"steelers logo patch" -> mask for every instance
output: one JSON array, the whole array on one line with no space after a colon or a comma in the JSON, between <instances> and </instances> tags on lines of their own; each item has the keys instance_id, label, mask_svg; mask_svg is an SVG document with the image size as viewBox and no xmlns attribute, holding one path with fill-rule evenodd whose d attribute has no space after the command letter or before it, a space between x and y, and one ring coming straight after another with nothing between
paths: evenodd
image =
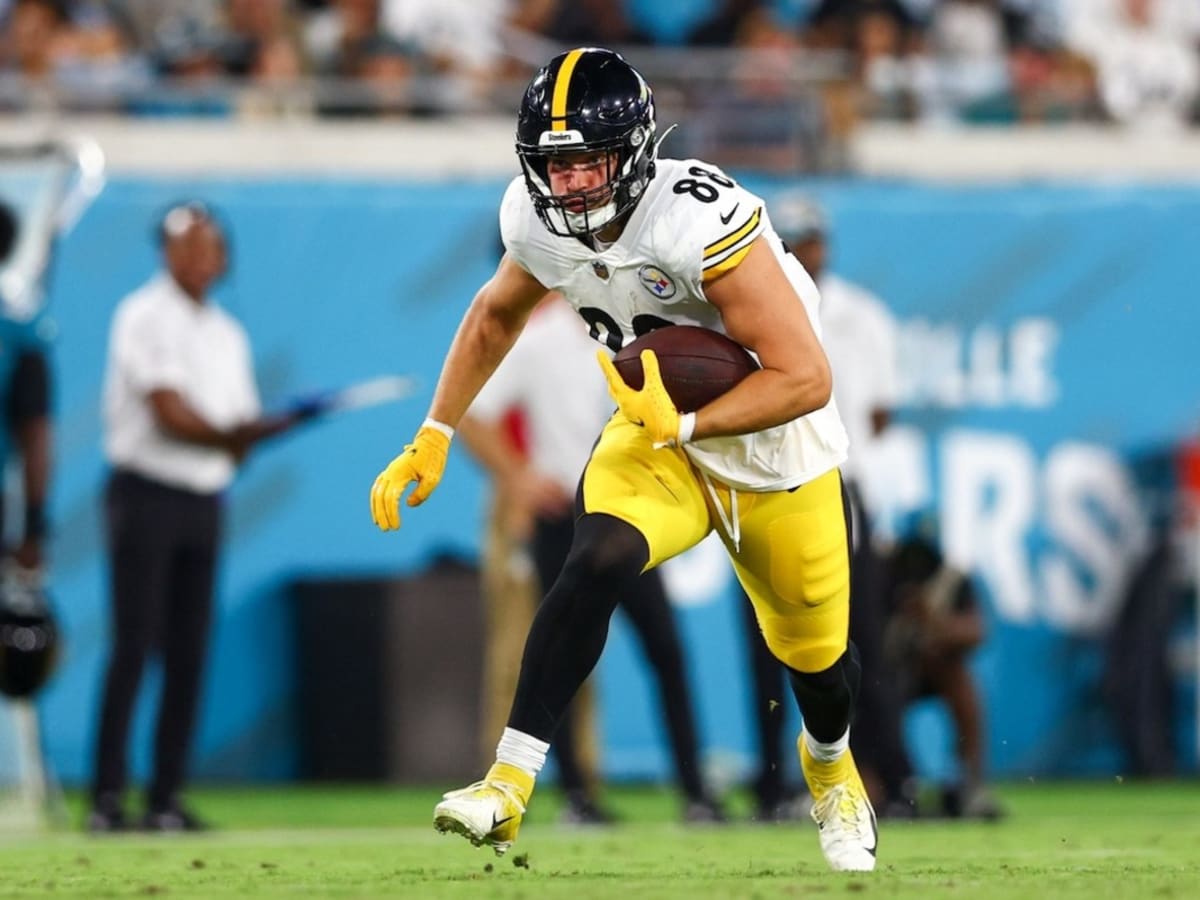
<instances>
[{"instance_id":1,"label":"steelers logo patch","mask_svg":"<svg viewBox=\"0 0 1200 900\"><path fill-rule=\"evenodd\" d=\"M642 265L638 271L639 280L646 289L660 299L664 300L672 298L676 292L676 286L669 276L656 266L650 265Z\"/></svg>"}]
</instances>

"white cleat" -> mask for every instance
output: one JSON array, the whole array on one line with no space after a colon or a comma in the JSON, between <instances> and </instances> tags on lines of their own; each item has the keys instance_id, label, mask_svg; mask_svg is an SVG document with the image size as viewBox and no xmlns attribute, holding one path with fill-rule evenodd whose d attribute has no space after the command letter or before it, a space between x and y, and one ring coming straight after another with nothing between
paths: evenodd
<instances>
[{"instance_id":1,"label":"white cleat","mask_svg":"<svg viewBox=\"0 0 1200 900\"><path fill-rule=\"evenodd\" d=\"M818 826L820 846L827 861L834 871L871 871L875 869L878 834L876 817L849 749L838 760L823 764L812 757L802 734L798 746L802 770L813 798L813 804L810 814Z\"/></svg>"},{"instance_id":2,"label":"white cleat","mask_svg":"<svg viewBox=\"0 0 1200 900\"><path fill-rule=\"evenodd\" d=\"M438 832L460 834L476 846L490 845L498 856L503 856L516 838L525 808L513 786L503 782L479 781L465 788L446 793L434 811L434 826Z\"/></svg>"},{"instance_id":3,"label":"white cleat","mask_svg":"<svg viewBox=\"0 0 1200 900\"><path fill-rule=\"evenodd\" d=\"M837 785L829 790L822 799L813 805L811 816L818 825L820 846L827 861L834 871L873 871L876 864L876 852L878 841L878 829L875 815L865 791L855 791L853 783Z\"/></svg>"}]
</instances>

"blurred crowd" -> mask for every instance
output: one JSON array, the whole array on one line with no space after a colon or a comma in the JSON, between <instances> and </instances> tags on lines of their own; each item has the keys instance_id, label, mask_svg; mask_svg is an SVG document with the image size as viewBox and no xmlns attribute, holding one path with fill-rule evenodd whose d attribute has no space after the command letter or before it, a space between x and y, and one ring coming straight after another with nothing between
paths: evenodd
<instances>
[{"instance_id":1,"label":"blurred crowd","mask_svg":"<svg viewBox=\"0 0 1200 900\"><path fill-rule=\"evenodd\" d=\"M0 0L0 108L106 111L138 115L422 115L510 108L513 92L554 45L598 44L624 49L681 111L737 109L741 138L732 161L783 169L813 167L812 136L845 134L863 119L940 123L1108 121L1139 128L1182 127L1200 122L1200 4L1193 0L713 0L685 5L704 14L679 26L678 5L627 0Z\"/></svg>"}]
</instances>

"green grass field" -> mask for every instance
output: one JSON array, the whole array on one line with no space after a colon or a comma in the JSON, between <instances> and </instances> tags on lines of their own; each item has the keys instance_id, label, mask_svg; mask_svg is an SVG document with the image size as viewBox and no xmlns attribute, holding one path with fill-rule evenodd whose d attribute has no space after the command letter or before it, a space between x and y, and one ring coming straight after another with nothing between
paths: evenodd
<instances>
[{"instance_id":1,"label":"green grass field","mask_svg":"<svg viewBox=\"0 0 1200 900\"><path fill-rule=\"evenodd\" d=\"M836 875L825 870L812 824L686 828L675 823L676 801L672 794L651 788L612 791L611 801L624 823L611 829L566 829L553 825L558 806L552 790L538 796L517 846L503 859L454 837L437 835L429 825L435 791L383 788L287 788L196 791L194 806L220 828L196 837L131 835L94 838L77 832L0 837L0 896L338 897L487 898L776 898L863 896L882 898L1141 898L1200 898L1200 783L1140 784L1110 783L1025 783L1000 790L1011 814L1001 824L924 822L882 824L879 870L869 875ZM72 799L73 822L79 819L78 798Z\"/></svg>"}]
</instances>

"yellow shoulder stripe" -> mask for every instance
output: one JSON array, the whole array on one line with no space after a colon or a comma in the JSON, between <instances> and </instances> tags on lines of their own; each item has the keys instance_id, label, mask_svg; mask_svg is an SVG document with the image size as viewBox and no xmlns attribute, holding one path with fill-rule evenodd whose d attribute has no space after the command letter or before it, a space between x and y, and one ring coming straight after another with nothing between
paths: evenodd
<instances>
[{"instance_id":1,"label":"yellow shoulder stripe","mask_svg":"<svg viewBox=\"0 0 1200 900\"><path fill-rule=\"evenodd\" d=\"M569 88L572 75L578 61L585 51L584 47L569 52L563 61L555 78L551 107L551 127L553 131L562 131L567 130L567 107Z\"/></svg>"},{"instance_id":2,"label":"yellow shoulder stripe","mask_svg":"<svg viewBox=\"0 0 1200 900\"><path fill-rule=\"evenodd\" d=\"M734 246L757 228L761 218L762 208L760 205L744 223L731 232L714 242L706 246L703 253L703 258L707 260Z\"/></svg>"},{"instance_id":3,"label":"yellow shoulder stripe","mask_svg":"<svg viewBox=\"0 0 1200 900\"><path fill-rule=\"evenodd\" d=\"M702 271L702 282L708 283L739 265L753 246L753 241L745 247L733 253L723 260Z\"/></svg>"}]
</instances>

